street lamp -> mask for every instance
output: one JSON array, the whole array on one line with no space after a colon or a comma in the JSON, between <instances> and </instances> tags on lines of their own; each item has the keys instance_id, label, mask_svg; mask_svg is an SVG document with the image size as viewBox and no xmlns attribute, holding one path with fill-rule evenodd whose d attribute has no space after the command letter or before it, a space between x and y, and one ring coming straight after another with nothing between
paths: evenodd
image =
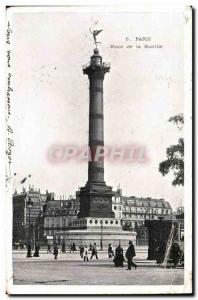
<instances>
[{"instance_id":1,"label":"street lamp","mask_svg":"<svg viewBox=\"0 0 198 300\"><path fill-rule=\"evenodd\" d=\"M30 235L30 214L31 208L33 205L33 200L32 202L30 197L28 197L28 201L27 201L26 205L29 211L29 215L28 230L28 238L27 249L28 247L27 253L27 257L32 257L31 250Z\"/></svg>"},{"instance_id":2,"label":"street lamp","mask_svg":"<svg viewBox=\"0 0 198 300\"><path fill-rule=\"evenodd\" d=\"M101 227L101 238L100 242L101 250L103 250L103 220L100 221Z\"/></svg>"}]
</instances>

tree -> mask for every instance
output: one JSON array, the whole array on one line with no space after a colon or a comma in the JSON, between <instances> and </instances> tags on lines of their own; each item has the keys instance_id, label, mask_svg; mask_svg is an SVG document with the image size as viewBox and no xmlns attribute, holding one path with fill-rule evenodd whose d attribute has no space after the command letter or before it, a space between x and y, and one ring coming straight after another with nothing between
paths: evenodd
<instances>
[{"instance_id":1,"label":"tree","mask_svg":"<svg viewBox=\"0 0 198 300\"><path fill-rule=\"evenodd\" d=\"M170 171L172 171L174 175L174 180L172 181L172 185L176 186L177 185L184 185L184 140L183 138L179 138L178 142L176 145L172 145L167 148L166 153L167 159L163 161L159 164L159 171L163 176L167 175ZM178 115L174 116L169 119L169 122L172 122L177 125L177 126L180 131L183 127L184 121L183 113Z\"/></svg>"}]
</instances>

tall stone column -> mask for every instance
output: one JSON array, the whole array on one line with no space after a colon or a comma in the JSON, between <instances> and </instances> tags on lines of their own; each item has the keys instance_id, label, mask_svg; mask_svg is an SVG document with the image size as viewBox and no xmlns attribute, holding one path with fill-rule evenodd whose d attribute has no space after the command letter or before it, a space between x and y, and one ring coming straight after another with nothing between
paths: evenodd
<instances>
[{"instance_id":1,"label":"tall stone column","mask_svg":"<svg viewBox=\"0 0 198 300\"><path fill-rule=\"evenodd\" d=\"M93 55L91 56L90 63L83 67L83 73L88 75L89 81L89 147L91 155L88 164L88 180L86 185L80 190L80 216L110 217L114 216L111 202L113 193L112 188L106 185L104 179L104 159L101 155L99 159L97 155L102 153L104 144L104 125L103 102L103 82L105 75L110 69L110 64L103 62L98 49L96 48Z\"/></svg>"},{"instance_id":2,"label":"tall stone column","mask_svg":"<svg viewBox=\"0 0 198 300\"><path fill-rule=\"evenodd\" d=\"M90 65L83 70L84 74L88 74L90 85L89 89L90 91L89 114L89 146L91 154L91 161L89 161L88 170L88 182L93 183L104 183L104 158L96 154L102 153L104 144L104 126L103 121L104 123L103 106L103 83L104 77L106 72L109 72L110 68L109 64L102 63L102 58L99 54L98 49L94 49L94 54L91 58Z\"/></svg>"}]
</instances>

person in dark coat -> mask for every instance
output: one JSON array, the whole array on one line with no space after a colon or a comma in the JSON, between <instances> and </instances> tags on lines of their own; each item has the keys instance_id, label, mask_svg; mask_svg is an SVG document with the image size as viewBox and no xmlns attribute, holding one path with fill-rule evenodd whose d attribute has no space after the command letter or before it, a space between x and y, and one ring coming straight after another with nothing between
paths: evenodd
<instances>
[{"instance_id":1,"label":"person in dark coat","mask_svg":"<svg viewBox=\"0 0 198 300\"><path fill-rule=\"evenodd\" d=\"M115 265L115 267L123 267L124 258L123 253L123 249L120 245L120 243L115 250L115 257L113 261Z\"/></svg>"},{"instance_id":2,"label":"person in dark coat","mask_svg":"<svg viewBox=\"0 0 198 300\"><path fill-rule=\"evenodd\" d=\"M39 253L40 247L37 243L35 246L35 251L33 256L35 257L39 257Z\"/></svg>"},{"instance_id":3,"label":"person in dark coat","mask_svg":"<svg viewBox=\"0 0 198 300\"><path fill-rule=\"evenodd\" d=\"M65 253L66 251L65 242L63 242L62 245L62 252Z\"/></svg>"},{"instance_id":4,"label":"person in dark coat","mask_svg":"<svg viewBox=\"0 0 198 300\"><path fill-rule=\"evenodd\" d=\"M91 243L90 242L89 251L92 251L93 247Z\"/></svg>"},{"instance_id":5,"label":"person in dark coat","mask_svg":"<svg viewBox=\"0 0 198 300\"><path fill-rule=\"evenodd\" d=\"M27 258L32 257L31 248L31 243L28 243L27 248Z\"/></svg>"},{"instance_id":6,"label":"person in dark coat","mask_svg":"<svg viewBox=\"0 0 198 300\"><path fill-rule=\"evenodd\" d=\"M48 244L47 249L47 253L51 253L51 248L50 244Z\"/></svg>"},{"instance_id":7,"label":"person in dark coat","mask_svg":"<svg viewBox=\"0 0 198 300\"><path fill-rule=\"evenodd\" d=\"M110 245L109 243L108 250L108 254L109 258L110 258L114 257L114 253L112 247L111 243Z\"/></svg>"},{"instance_id":8,"label":"person in dark coat","mask_svg":"<svg viewBox=\"0 0 198 300\"><path fill-rule=\"evenodd\" d=\"M182 256L182 252L178 243L176 240L174 240L171 247L170 255L173 260L174 268L177 268L181 257Z\"/></svg>"},{"instance_id":9,"label":"person in dark coat","mask_svg":"<svg viewBox=\"0 0 198 300\"><path fill-rule=\"evenodd\" d=\"M80 254L81 258L83 258L84 248L83 246L78 247L80 248Z\"/></svg>"},{"instance_id":10,"label":"person in dark coat","mask_svg":"<svg viewBox=\"0 0 198 300\"><path fill-rule=\"evenodd\" d=\"M54 259L57 259L58 253L58 248L57 244L55 244L54 249L53 256L54 254Z\"/></svg>"},{"instance_id":11,"label":"person in dark coat","mask_svg":"<svg viewBox=\"0 0 198 300\"><path fill-rule=\"evenodd\" d=\"M94 245L92 249L92 254L90 258L91 259L94 257L92 256L96 256L97 261L98 259L97 250L96 243L94 243Z\"/></svg>"},{"instance_id":12,"label":"person in dark coat","mask_svg":"<svg viewBox=\"0 0 198 300\"><path fill-rule=\"evenodd\" d=\"M77 251L75 243L72 244L72 248L73 254L76 250Z\"/></svg>"},{"instance_id":13,"label":"person in dark coat","mask_svg":"<svg viewBox=\"0 0 198 300\"><path fill-rule=\"evenodd\" d=\"M136 255L134 246L132 242L133 241L129 241L129 246L127 250L125 255L127 259L128 263L128 269L126 270L131 270L131 266L135 267L136 270L137 266L133 261L133 257L137 256Z\"/></svg>"}]
</instances>

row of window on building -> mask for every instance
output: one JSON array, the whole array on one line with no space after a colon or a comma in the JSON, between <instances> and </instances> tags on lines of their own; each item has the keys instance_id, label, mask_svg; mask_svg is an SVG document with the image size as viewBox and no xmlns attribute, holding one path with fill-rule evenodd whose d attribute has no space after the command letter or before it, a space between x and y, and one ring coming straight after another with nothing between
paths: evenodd
<instances>
[{"instance_id":1,"label":"row of window on building","mask_svg":"<svg viewBox=\"0 0 198 300\"><path fill-rule=\"evenodd\" d=\"M47 227L65 227L66 225L66 219L64 218L60 219L62 218L50 218L48 219L49 218L45 219L44 226Z\"/></svg>"},{"instance_id":2,"label":"row of window on building","mask_svg":"<svg viewBox=\"0 0 198 300\"><path fill-rule=\"evenodd\" d=\"M172 211L168 209L162 209L164 208L160 209L159 208L153 209L144 208L130 207L124 206L122 210L123 214L127 212L134 213L152 214L168 214ZM114 208L115 210L115 207Z\"/></svg>"},{"instance_id":3,"label":"row of window on building","mask_svg":"<svg viewBox=\"0 0 198 300\"><path fill-rule=\"evenodd\" d=\"M117 224L121 223L121 220L117 221L119 220L94 220L90 219L92 220L76 220L71 224L76 225L82 225L91 224L95 225L102 224L109 225L107 224L111 225L115 225L113 224L119 225Z\"/></svg>"},{"instance_id":4,"label":"row of window on building","mask_svg":"<svg viewBox=\"0 0 198 300\"><path fill-rule=\"evenodd\" d=\"M165 209L158 210L160 209L150 209L150 210L146 212L147 211L142 212L141 208L134 208L135 212L136 213L143 213L141 214L135 214L131 213L133 211L128 209L123 210L122 214L122 218L125 219L129 218L133 220L134 219L143 219L141 220L148 219L157 219L159 214L163 214L167 215L171 213L170 212L168 209L163 210ZM58 217L57 218L49 217L50 218L45 218L45 227L64 227L68 225L68 218L66 217L62 218ZM92 222L98 223L98 220L89 220L90 224L92 224ZM106 220L105 219L104 224L108 224L108 220ZM77 224L76 222L81 222L76 220L73 224ZM121 215L120 212L118 217L121 219ZM86 222L86 220L83 221ZM112 219L111 222L113 222Z\"/></svg>"},{"instance_id":5,"label":"row of window on building","mask_svg":"<svg viewBox=\"0 0 198 300\"><path fill-rule=\"evenodd\" d=\"M68 220L64 218L46 218L45 220L44 227L48 228L53 227L51 228L56 227L54 228L63 227L63 228L65 227L69 224ZM76 220L72 221L72 223L74 226L77 225L85 225L90 224L96 225L101 224L101 220L94 220L90 219L92 220ZM119 224L119 221L121 224L121 219L120 221L116 220L102 220L102 223L106 225L111 224L109 225L117 224L115 225Z\"/></svg>"}]
</instances>

